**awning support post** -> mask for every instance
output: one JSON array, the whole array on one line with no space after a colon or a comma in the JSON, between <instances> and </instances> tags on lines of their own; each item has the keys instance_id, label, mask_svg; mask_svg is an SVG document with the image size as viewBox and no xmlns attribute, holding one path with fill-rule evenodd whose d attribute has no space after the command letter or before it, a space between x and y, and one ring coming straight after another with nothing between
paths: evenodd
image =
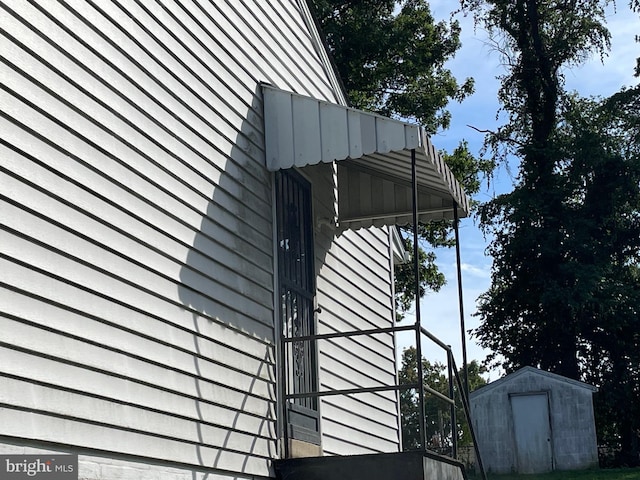
<instances>
[{"instance_id":1,"label":"awning support post","mask_svg":"<svg viewBox=\"0 0 640 480\"><path fill-rule=\"evenodd\" d=\"M461 338L463 367L464 392L460 392L465 395L468 403L469 395L469 384L467 360L466 337L463 300L462 274L460 248L459 227L460 220L458 213L458 206L455 201L453 206L454 216L454 227L455 237L456 259L458 287L459 309L460 320Z\"/></svg>"},{"instance_id":2,"label":"awning support post","mask_svg":"<svg viewBox=\"0 0 640 480\"><path fill-rule=\"evenodd\" d=\"M415 286L415 323L416 345L417 378L418 382L418 406L420 410L419 415L419 429L421 445L422 449L426 449L427 445L426 440L426 427L424 406L425 402L424 381L424 375L422 361L421 334L420 282L420 273L419 250L418 246L419 240L418 229L418 186L417 177L416 154L415 149L411 149L411 156L412 188L413 196L412 204L413 226L413 248L414 264Z\"/></svg>"},{"instance_id":3,"label":"awning support post","mask_svg":"<svg viewBox=\"0 0 640 480\"><path fill-rule=\"evenodd\" d=\"M455 403L450 405L451 426L452 448L452 458L457 459L458 452L457 445L457 427L456 408ZM454 384L454 380L452 352L450 346L448 346L447 353L447 363L449 386L449 397L453 400L455 395Z\"/></svg>"}]
</instances>

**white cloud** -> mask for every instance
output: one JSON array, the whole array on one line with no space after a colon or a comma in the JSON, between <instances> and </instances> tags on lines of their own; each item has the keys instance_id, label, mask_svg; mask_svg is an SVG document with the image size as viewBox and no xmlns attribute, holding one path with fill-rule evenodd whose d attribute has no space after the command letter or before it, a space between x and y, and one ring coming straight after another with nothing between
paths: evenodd
<instances>
[{"instance_id":1,"label":"white cloud","mask_svg":"<svg viewBox=\"0 0 640 480\"><path fill-rule=\"evenodd\" d=\"M490 267L486 265L476 266L478 265L473 265L466 263L461 263L461 270L463 273L471 275L475 277L488 278L490 274Z\"/></svg>"}]
</instances>

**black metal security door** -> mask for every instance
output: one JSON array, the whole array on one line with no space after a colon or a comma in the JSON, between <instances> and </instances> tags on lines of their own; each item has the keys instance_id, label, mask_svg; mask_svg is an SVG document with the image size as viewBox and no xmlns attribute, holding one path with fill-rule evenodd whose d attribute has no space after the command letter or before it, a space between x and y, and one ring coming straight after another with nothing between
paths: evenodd
<instances>
[{"instance_id":1,"label":"black metal security door","mask_svg":"<svg viewBox=\"0 0 640 480\"><path fill-rule=\"evenodd\" d=\"M287 170L276 173L276 200L279 290L280 296L280 318L283 335L290 338L315 335L314 303L315 299L315 273L313 243L313 232L310 183L295 171ZM285 362L286 394L298 394L317 391L317 377L316 348L313 341L288 342L283 353ZM288 436L300 440L319 444L318 401L316 397L301 397L287 402Z\"/></svg>"}]
</instances>

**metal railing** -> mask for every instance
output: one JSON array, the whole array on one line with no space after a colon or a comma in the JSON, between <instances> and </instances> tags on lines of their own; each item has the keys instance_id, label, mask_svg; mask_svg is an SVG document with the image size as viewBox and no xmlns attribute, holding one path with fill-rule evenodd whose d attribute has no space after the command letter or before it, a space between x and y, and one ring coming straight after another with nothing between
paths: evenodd
<instances>
[{"instance_id":1,"label":"metal railing","mask_svg":"<svg viewBox=\"0 0 640 480\"><path fill-rule=\"evenodd\" d=\"M290 400L305 398L316 398L332 396L407 390L414 389L418 391L423 390L449 404L451 408L452 442L452 458L457 459L456 408L455 394L456 388L461 400L461 404L472 439L475 456L482 479L486 480L486 475L478 447L477 440L471 419L469 401L466 391L466 387L461 378L450 346L445 344L422 326L410 325L346 332L338 332L296 337L283 337L283 343L300 342L315 342L319 340L324 340L398 332L416 330L418 339L424 336L446 351L448 371L448 396L424 383L424 377L421 366L421 359L417 361L419 374L417 383L391 385L295 393L284 392L285 403ZM427 442L425 422L424 394L418 405L420 409L420 428L421 448L427 450Z\"/></svg>"},{"instance_id":2,"label":"metal railing","mask_svg":"<svg viewBox=\"0 0 640 480\"><path fill-rule=\"evenodd\" d=\"M451 431L452 443L452 457L457 458L457 433L455 391L457 386L464 413L473 442L476 458L482 479L486 480L486 475L478 447L475 433L471 419L469 401L469 391L464 320L460 252L458 205L453 201L453 210L456 251L459 306L464 374L465 382L461 380L450 345L445 344L423 327L421 323L420 294L418 216L418 188L415 149L411 149L411 161L413 193L412 206L413 243L416 309L414 325L400 326L349 332L339 332L286 338L283 334L281 352L287 352L287 342L315 342L321 340L415 330L416 343L417 383L323 391L292 393L287 392L288 371L283 376L283 385L285 422L288 422L288 411L286 405L290 400L306 398L363 393L415 389L418 393L418 407L420 408L419 425L421 448L426 450L427 445L425 415L425 391L450 404L452 427ZM432 388L424 382L421 341L424 335L446 351L448 370L448 396Z\"/></svg>"}]
</instances>

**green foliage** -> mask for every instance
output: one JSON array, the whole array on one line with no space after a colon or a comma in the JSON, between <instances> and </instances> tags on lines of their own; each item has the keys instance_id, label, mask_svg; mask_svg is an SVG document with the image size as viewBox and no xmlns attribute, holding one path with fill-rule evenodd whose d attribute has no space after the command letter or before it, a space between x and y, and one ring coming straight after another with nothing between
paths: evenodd
<instances>
[{"instance_id":1,"label":"green foliage","mask_svg":"<svg viewBox=\"0 0 640 480\"><path fill-rule=\"evenodd\" d=\"M451 414L450 405L434 395L426 393L425 398L424 411L427 442L427 448L449 454L451 446ZM401 413L403 446L405 450L413 450L421 447L421 441L419 433L419 412L418 395L416 390L403 390L400 394L400 405ZM446 374L447 366L438 362L432 363L423 358L423 384L449 397L449 384ZM403 385L418 384L417 361L417 353L415 347L409 347L403 351L401 367L399 373L399 383ZM467 445L471 443L471 436L460 401L456 408L456 424L457 440L460 445ZM481 374L486 373L486 369L474 360L467 367L470 391L487 384ZM456 387L453 395L459 399L459 393ZM463 369L458 374L463 378Z\"/></svg>"},{"instance_id":2,"label":"green foliage","mask_svg":"<svg viewBox=\"0 0 640 480\"><path fill-rule=\"evenodd\" d=\"M419 431L419 421L420 409L418 403L418 395L415 389L401 390L400 397L400 403L403 446L405 450L412 450L419 449L422 443ZM424 414L426 421L427 438L433 442L440 437L441 430L445 429L444 423L440 425L441 416L438 416L442 401L433 396L425 396ZM448 383L443 371L447 368L438 362L432 364L423 358L422 363L424 376L423 383L433 388L444 394L448 394ZM399 374L399 381L400 385L418 384L417 359L417 353L415 347L409 347L403 351L402 364ZM444 435L450 435L450 427Z\"/></svg>"},{"instance_id":3,"label":"green foliage","mask_svg":"<svg viewBox=\"0 0 640 480\"><path fill-rule=\"evenodd\" d=\"M604 7L613 0L541 0L461 0L462 9L473 12L476 19L491 35L507 69L507 73L501 77L501 87L497 96L503 109L508 115L508 122L487 138L487 142L499 159L513 152L519 156L541 154L557 122L556 109L564 82L562 67L580 64L595 53L602 57L610 45L610 35L604 24ZM541 168L544 172L550 162L542 162ZM523 175L530 174L523 170Z\"/></svg>"},{"instance_id":4,"label":"green foliage","mask_svg":"<svg viewBox=\"0 0 640 480\"><path fill-rule=\"evenodd\" d=\"M491 290L481 297L479 312L483 323L476 333L484 345L505 358L504 367L509 371L524 365L534 365L577 378L590 370L579 364L593 349L594 342L602 347L605 335L617 340L624 312L637 312L637 282L632 274L640 246L640 192L638 188L640 177L637 134L619 124L620 109L611 109L596 101L567 97L562 112L563 122L558 124L553 140L557 165L545 191L533 191L523 182L510 194L485 207L483 220L497 232L490 249L494 261ZM557 207L550 211L542 209L551 197Z\"/></svg>"},{"instance_id":5,"label":"green foliage","mask_svg":"<svg viewBox=\"0 0 640 480\"><path fill-rule=\"evenodd\" d=\"M640 0L630 0L629 4L632 10L636 12L640 12ZM640 77L640 58L639 56L636 60L636 66L635 64L634 74L636 77ZM635 42L640 42L640 35L636 35L635 40L637 41Z\"/></svg>"},{"instance_id":6,"label":"green foliage","mask_svg":"<svg viewBox=\"0 0 640 480\"><path fill-rule=\"evenodd\" d=\"M320 25L340 76L353 106L385 115L419 123L430 133L449 126L450 116L445 107L450 100L460 101L473 92L473 79L467 79L460 85L444 65L460 46L459 38L460 28L457 22L434 22L427 0L311 0L310 4ZM453 246L451 222L437 222L419 227L420 296L429 291L438 291L445 283L444 275L437 268L435 255L429 247ZM478 193L480 186L479 175L488 175L493 169L493 163L476 159L469 151L467 143L462 142L451 154L442 152L444 159L469 196ZM396 296L399 319L412 306L416 291L413 261L412 233L406 228L401 229L411 261L396 270Z\"/></svg>"},{"instance_id":7,"label":"green foliage","mask_svg":"<svg viewBox=\"0 0 640 480\"><path fill-rule=\"evenodd\" d=\"M469 150L467 141L463 139L451 154L444 151L439 152L443 159L468 196L471 197L478 193L481 187L481 177L490 178L496 166L496 162L492 159L480 158L476 158ZM477 207L477 202L472 200L472 208Z\"/></svg>"},{"instance_id":8,"label":"green foliage","mask_svg":"<svg viewBox=\"0 0 640 480\"><path fill-rule=\"evenodd\" d=\"M602 198L592 199L599 206L590 208L605 211L597 238L601 238L605 257L595 262L600 268L600 283L596 286L581 329L586 345L579 348L579 355L583 360L586 379L600 387L600 392L595 398L599 435L602 442L611 445L620 445L621 449L614 461L624 465L639 465L638 444L640 440L640 305L640 270L638 266L640 247L640 138L640 110L636 108L639 95L630 96L626 90L598 104L598 117L590 125L583 128L583 135L588 136L590 141L599 141L603 153L598 155L595 169L601 177ZM622 408L626 416L619 416Z\"/></svg>"},{"instance_id":9,"label":"green foliage","mask_svg":"<svg viewBox=\"0 0 640 480\"><path fill-rule=\"evenodd\" d=\"M557 471L548 473L540 474L488 474L488 480L640 480L640 469L622 468L618 469L593 469L569 471ZM479 475L469 475L470 480L476 480L481 479Z\"/></svg>"},{"instance_id":10,"label":"green foliage","mask_svg":"<svg viewBox=\"0 0 640 480\"><path fill-rule=\"evenodd\" d=\"M353 106L391 116L413 119L424 126L432 133L449 125L450 115L445 108L450 99L461 100L473 92L473 81L467 78L461 86L444 64L460 46L459 39L460 28L457 22L448 23L444 22L435 23L426 0L311 0L311 4L325 37Z\"/></svg>"},{"instance_id":11,"label":"green foliage","mask_svg":"<svg viewBox=\"0 0 640 480\"><path fill-rule=\"evenodd\" d=\"M526 364L538 365L574 378L579 377L575 348L577 336L573 306L580 303L581 286L575 280L575 262L567 261L567 245L572 239L566 225L569 215L567 202L572 196L566 177L566 170L572 159L559 137L561 100L563 94L560 67L577 62L594 50L601 51L608 43L609 36L602 24L602 2L592 1L471 1L463 0L465 5L473 8L490 32L500 32L503 36L501 49L509 55L508 73L503 77L499 97L503 107L509 114L509 123L486 139L499 160L498 145L506 145L506 150L519 155L521 162L518 183L513 192L502 195L482 207L481 221L495 236L488 252L494 257L491 289L481 298L479 313L483 323L476 333L482 343L504 357L507 371Z\"/></svg>"},{"instance_id":12,"label":"green foliage","mask_svg":"<svg viewBox=\"0 0 640 480\"><path fill-rule=\"evenodd\" d=\"M408 311L412 306L415 296L415 282L413 241L405 238L405 247L411 258L407 263L396 266L395 273L396 307L399 313ZM420 285L420 297L424 296L427 289L436 292L446 283L444 275L438 269L435 263L436 257L433 252L426 252L423 248L418 249Z\"/></svg>"}]
</instances>

